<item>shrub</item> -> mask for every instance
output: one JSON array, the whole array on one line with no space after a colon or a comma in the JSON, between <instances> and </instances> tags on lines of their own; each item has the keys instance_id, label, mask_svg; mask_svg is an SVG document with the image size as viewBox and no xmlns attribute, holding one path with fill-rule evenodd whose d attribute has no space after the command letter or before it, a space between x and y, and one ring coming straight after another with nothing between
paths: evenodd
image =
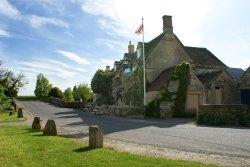
<instances>
[{"instance_id":1,"label":"shrub","mask_svg":"<svg viewBox=\"0 0 250 167\"><path fill-rule=\"evenodd\" d=\"M153 100L145 106L145 110L144 114L146 118L147 117L160 118L160 101L159 99L155 99Z\"/></svg>"},{"instance_id":2,"label":"shrub","mask_svg":"<svg viewBox=\"0 0 250 167\"><path fill-rule=\"evenodd\" d=\"M50 97L58 98L62 99L63 98L63 94L61 90L57 87L53 87L50 91L48 95Z\"/></svg>"},{"instance_id":3,"label":"shrub","mask_svg":"<svg viewBox=\"0 0 250 167\"><path fill-rule=\"evenodd\" d=\"M247 107L243 105L201 105L199 110L197 114L196 121L197 124L204 124L220 126L226 125L237 126L250 126L250 113L248 112L247 111Z\"/></svg>"}]
</instances>

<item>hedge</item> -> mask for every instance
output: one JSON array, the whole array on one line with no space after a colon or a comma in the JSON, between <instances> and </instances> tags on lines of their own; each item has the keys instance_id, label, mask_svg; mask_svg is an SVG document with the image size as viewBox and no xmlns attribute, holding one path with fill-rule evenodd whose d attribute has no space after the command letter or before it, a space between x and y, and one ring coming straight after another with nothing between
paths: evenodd
<instances>
[{"instance_id":1,"label":"hedge","mask_svg":"<svg viewBox=\"0 0 250 167\"><path fill-rule=\"evenodd\" d=\"M250 112L248 107L244 105L200 105L198 113L197 112L196 122L198 125L203 124L212 125L225 126L223 125L236 126L245 126L250 127Z\"/></svg>"}]
</instances>

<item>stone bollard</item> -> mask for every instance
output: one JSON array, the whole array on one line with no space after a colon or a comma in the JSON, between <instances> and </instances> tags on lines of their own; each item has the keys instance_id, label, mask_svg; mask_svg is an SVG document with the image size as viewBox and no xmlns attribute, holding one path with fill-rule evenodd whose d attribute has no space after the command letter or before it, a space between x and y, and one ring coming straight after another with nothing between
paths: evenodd
<instances>
[{"instance_id":1,"label":"stone bollard","mask_svg":"<svg viewBox=\"0 0 250 167\"><path fill-rule=\"evenodd\" d=\"M90 126L89 129L89 147L92 148L102 148L103 146L103 135L101 129L97 126Z\"/></svg>"},{"instance_id":2,"label":"stone bollard","mask_svg":"<svg viewBox=\"0 0 250 167\"><path fill-rule=\"evenodd\" d=\"M13 114L13 112L11 110L9 113L9 116L12 116Z\"/></svg>"},{"instance_id":3,"label":"stone bollard","mask_svg":"<svg viewBox=\"0 0 250 167\"><path fill-rule=\"evenodd\" d=\"M22 108L19 108L18 111L17 117L19 118L23 118L23 112Z\"/></svg>"},{"instance_id":4,"label":"stone bollard","mask_svg":"<svg viewBox=\"0 0 250 167\"><path fill-rule=\"evenodd\" d=\"M40 117L35 117L32 124L32 129L36 130L40 130L41 128L41 124Z\"/></svg>"},{"instance_id":5,"label":"stone bollard","mask_svg":"<svg viewBox=\"0 0 250 167\"><path fill-rule=\"evenodd\" d=\"M57 135L57 131L55 121L53 120L48 120L43 131L43 135L46 136L56 136Z\"/></svg>"}]
</instances>

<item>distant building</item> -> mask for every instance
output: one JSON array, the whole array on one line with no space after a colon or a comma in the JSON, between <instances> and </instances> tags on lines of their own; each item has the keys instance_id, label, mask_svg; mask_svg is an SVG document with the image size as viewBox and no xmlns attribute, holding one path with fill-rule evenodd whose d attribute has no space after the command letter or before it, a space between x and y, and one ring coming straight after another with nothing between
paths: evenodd
<instances>
[{"instance_id":1,"label":"distant building","mask_svg":"<svg viewBox=\"0 0 250 167\"><path fill-rule=\"evenodd\" d=\"M155 38L150 41L145 43L146 74L147 89L146 90L146 102L148 103L154 99L161 96L161 92L171 75L175 67L182 62L188 62L191 67L190 75L191 77L187 92L186 109L189 110L197 110L200 103L201 104L225 104L240 103L240 94L243 94L243 98L245 97L243 88L246 82L250 80L248 77L250 77L249 71L243 75L244 71L242 69L232 68L228 67L206 48L185 46L182 43L174 33L172 23L172 17L164 15L163 17L163 32ZM115 74L113 80L113 93L117 100L116 104L135 104L131 98L129 102L124 100L126 86L130 83L127 82L128 77L124 76L124 71L129 68L134 72L137 67L142 65L142 43L138 42L135 52L134 47L130 41L128 48L128 53L125 53L123 59L114 63L114 68ZM169 83L169 90L175 90L178 83ZM239 81L241 77L241 84L242 90L240 91ZM129 88L133 89L133 83ZM248 91L250 90L250 86L248 85ZM246 93L247 98L250 93ZM244 79L245 76L248 79Z\"/></svg>"}]
</instances>

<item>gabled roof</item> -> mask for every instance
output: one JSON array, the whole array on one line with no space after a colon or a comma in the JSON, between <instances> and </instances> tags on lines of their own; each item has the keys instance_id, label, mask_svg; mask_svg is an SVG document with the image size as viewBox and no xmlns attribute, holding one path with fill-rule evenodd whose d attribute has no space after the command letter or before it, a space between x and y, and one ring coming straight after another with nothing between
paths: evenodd
<instances>
[{"instance_id":1,"label":"gabled roof","mask_svg":"<svg viewBox=\"0 0 250 167\"><path fill-rule=\"evenodd\" d=\"M202 83L205 87L205 88L209 89L212 82L216 80L220 75L223 71L224 70L220 70L218 71L206 72L198 74L196 76Z\"/></svg>"},{"instance_id":2,"label":"gabled roof","mask_svg":"<svg viewBox=\"0 0 250 167\"><path fill-rule=\"evenodd\" d=\"M146 43L145 44L145 55L148 56L156 46L161 40L164 36L164 33L161 33L161 34L157 36L157 37L150 41Z\"/></svg>"},{"instance_id":3,"label":"gabled roof","mask_svg":"<svg viewBox=\"0 0 250 167\"><path fill-rule=\"evenodd\" d=\"M160 91L164 86L165 85L172 74L172 71L173 73L175 67L170 67L172 68L168 68L161 72L161 74L148 86L147 91L147 92L156 91Z\"/></svg>"},{"instance_id":4,"label":"gabled roof","mask_svg":"<svg viewBox=\"0 0 250 167\"><path fill-rule=\"evenodd\" d=\"M190 57L193 61L195 65L199 66L218 67L226 68L227 66L222 62L214 55L208 50L206 48L190 47L186 46L184 47L186 51Z\"/></svg>"},{"instance_id":5,"label":"gabled roof","mask_svg":"<svg viewBox=\"0 0 250 167\"><path fill-rule=\"evenodd\" d=\"M245 71L243 69L239 68L228 68L226 71L229 73L236 82L240 82L239 81L243 75Z\"/></svg>"},{"instance_id":6,"label":"gabled roof","mask_svg":"<svg viewBox=\"0 0 250 167\"><path fill-rule=\"evenodd\" d=\"M250 70L250 65L243 74L240 79L241 82L242 80L245 76Z\"/></svg>"}]
</instances>

